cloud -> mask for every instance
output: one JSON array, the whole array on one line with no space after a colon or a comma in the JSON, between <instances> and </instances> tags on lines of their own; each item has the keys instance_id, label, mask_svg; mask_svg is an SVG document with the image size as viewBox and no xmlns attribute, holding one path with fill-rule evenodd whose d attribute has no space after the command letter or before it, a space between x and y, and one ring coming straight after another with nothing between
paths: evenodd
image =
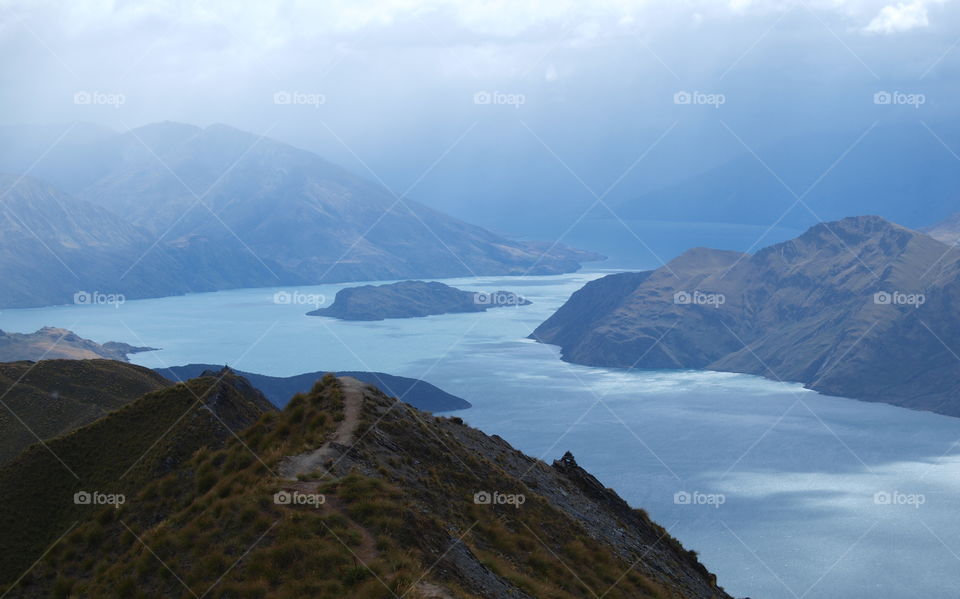
<instances>
[{"instance_id":1,"label":"cloud","mask_svg":"<svg viewBox=\"0 0 960 599\"><path fill-rule=\"evenodd\" d=\"M929 26L927 7L919 0L908 4L900 3L883 7L873 20L864 28L864 32L880 34L891 34L909 31L915 29Z\"/></svg>"}]
</instances>

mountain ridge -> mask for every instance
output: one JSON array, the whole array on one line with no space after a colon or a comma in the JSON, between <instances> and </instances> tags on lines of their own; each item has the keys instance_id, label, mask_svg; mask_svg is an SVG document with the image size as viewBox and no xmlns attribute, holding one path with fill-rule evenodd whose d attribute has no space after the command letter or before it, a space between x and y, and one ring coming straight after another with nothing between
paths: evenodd
<instances>
[{"instance_id":1,"label":"mountain ridge","mask_svg":"<svg viewBox=\"0 0 960 599\"><path fill-rule=\"evenodd\" d=\"M177 425L175 435L188 446L163 442L122 486L109 484L135 456L113 451L82 468L83 481L43 484L62 467L38 446L0 470L0 492L19 494L0 509L12 545L26 543L13 562L5 560L1 577L11 598L53 594L97 596L107 594L190 597L202 592L217 597L410 597L414 599L580 597L601 593L613 599L628 597L730 599L696 557L642 511L634 509L580 468L568 453L551 466L522 454L501 439L465 426L461 420L431 417L390 399L374 387L350 379L327 376L308 393L296 395L282 412L262 411L254 423L232 435L192 432L190 425ZM121 419L157 408L160 396L179 409L194 402L184 387L211 388L241 406L245 382L222 370L224 380L196 379L138 400L113 415L51 443L52 449L72 463L81 455L74 449L115 439ZM48 513L43 539L22 537L24 518L17 522L12 515L42 509ZM75 505L68 500L76 487L114 493L115 505ZM320 452L325 456L314 470L302 468L294 479L277 474L291 458ZM29 569L29 576L16 577L58 534L64 535ZM187 413L205 423L203 407ZM43 488L44 502L33 503Z\"/></svg>"},{"instance_id":2,"label":"mountain ridge","mask_svg":"<svg viewBox=\"0 0 960 599\"><path fill-rule=\"evenodd\" d=\"M657 270L638 275L623 289L623 279L599 280L587 285L530 336L539 341L561 345L563 359L588 365L630 368L691 368L749 373L779 380L800 382L821 393L887 403L960 416L960 403L953 399L959 388L960 364L941 340L955 338L960 315L954 303L960 292L960 252L926 235L889 222L877 216L862 216L816 225L797 238L764 248L751 255L715 250L692 250ZM580 314L592 308L588 327L578 321ZM604 296L607 289L617 289L612 306Z\"/></svg>"}]
</instances>

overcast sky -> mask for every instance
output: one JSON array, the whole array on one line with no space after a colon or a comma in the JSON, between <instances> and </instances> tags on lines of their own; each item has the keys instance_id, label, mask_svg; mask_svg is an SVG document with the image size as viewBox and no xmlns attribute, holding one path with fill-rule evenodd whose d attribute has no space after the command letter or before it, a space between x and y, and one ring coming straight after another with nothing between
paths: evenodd
<instances>
[{"instance_id":1,"label":"overcast sky","mask_svg":"<svg viewBox=\"0 0 960 599\"><path fill-rule=\"evenodd\" d=\"M91 121L120 130L166 119L204 125L221 122L303 146L403 192L415 184L410 196L488 226L509 230L503 211L519 217L544 213L544 206L578 207L609 189L609 198L628 197L732 159L748 147L758 149L822 131L845 131L824 146L824 157L836 156L873 121L922 120L934 127L957 119L960 10L952 0L734 0L727 2L691 0L463 0L189 1L0 0L0 119L4 124ZM900 105L877 106L874 94L900 91Z\"/></svg>"}]
</instances>

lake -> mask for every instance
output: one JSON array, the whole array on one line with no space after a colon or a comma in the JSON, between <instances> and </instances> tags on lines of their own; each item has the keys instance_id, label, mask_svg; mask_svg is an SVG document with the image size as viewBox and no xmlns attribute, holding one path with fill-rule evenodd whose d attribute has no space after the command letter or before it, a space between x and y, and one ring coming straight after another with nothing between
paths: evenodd
<instances>
[{"instance_id":1,"label":"lake","mask_svg":"<svg viewBox=\"0 0 960 599\"><path fill-rule=\"evenodd\" d=\"M456 413L470 424L505 438L520 450L549 462L572 450L579 463L636 507L643 507L687 547L696 551L730 594L757 598L946 597L960 593L960 450L960 419L818 394L798 386L740 374L691 371L628 371L577 366L560 361L556 347L531 342L525 337L584 283L606 273L590 271L547 277L491 277L445 280L450 285L476 291L512 290L533 301L532 306L496 308L487 312L378 322L346 322L304 315L315 306L329 304L342 284L280 289L248 289L101 305L63 306L0 312L0 329L26 333L43 326L62 326L100 342L113 340L162 349L132 356L136 363L155 368L196 362L226 364L241 370L281 376L321 370L374 370L422 378L472 402L475 407Z\"/></svg>"}]
</instances>

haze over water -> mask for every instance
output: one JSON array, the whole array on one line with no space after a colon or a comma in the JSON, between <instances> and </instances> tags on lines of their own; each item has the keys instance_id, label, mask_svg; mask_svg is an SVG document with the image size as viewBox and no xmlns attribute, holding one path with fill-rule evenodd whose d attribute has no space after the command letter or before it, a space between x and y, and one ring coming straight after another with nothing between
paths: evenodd
<instances>
[{"instance_id":1,"label":"haze over water","mask_svg":"<svg viewBox=\"0 0 960 599\"><path fill-rule=\"evenodd\" d=\"M488 433L501 435L520 450L549 462L572 450L579 463L635 506L642 507L700 557L730 594L760 598L819 597L947 597L959 587L960 519L955 506L960 486L960 464L954 444L960 437L959 419L882 405L822 396L798 386L739 374L687 371L625 371L570 365L559 360L557 349L524 338L584 283L604 273L595 271L554 277L457 279L446 283L477 291L512 290L533 301L533 305L471 314L365 323L304 316L321 294L328 304L342 284L293 289L251 289L126 302L119 306L65 306L0 312L0 329L25 333L43 326L62 326L101 343L110 340L163 348L134 356L133 361L153 368L200 362L226 364L241 370L281 376L321 370L374 370L424 379L472 402L474 407L456 414ZM287 292L290 303L274 303L275 292Z\"/></svg>"}]
</instances>

